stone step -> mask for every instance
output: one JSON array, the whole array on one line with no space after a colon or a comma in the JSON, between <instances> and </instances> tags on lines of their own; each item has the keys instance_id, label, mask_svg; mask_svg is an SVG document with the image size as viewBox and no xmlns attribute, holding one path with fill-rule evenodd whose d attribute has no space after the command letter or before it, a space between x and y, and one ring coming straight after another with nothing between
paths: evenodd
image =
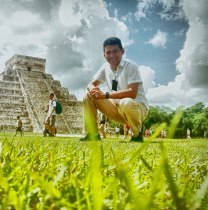
<instances>
[{"instance_id":1,"label":"stone step","mask_svg":"<svg viewBox=\"0 0 208 210\"><path fill-rule=\"evenodd\" d=\"M3 132L16 132L16 125L10 124L8 124L4 125L0 124L0 131ZM33 132L33 128L32 125L27 125L29 126L23 125L23 131L26 132Z\"/></svg>"},{"instance_id":2,"label":"stone step","mask_svg":"<svg viewBox=\"0 0 208 210\"><path fill-rule=\"evenodd\" d=\"M8 103L3 101L0 101L0 110L2 110L6 111L4 110L11 111L15 110L21 112L22 108L24 105L24 103L16 102L16 101Z\"/></svg>"},{"instance_id":3,"label":"stone step","mask_svg":"<svg viewBox=\"0 0 208 210\"><path fill-rule=\"evenodd\" d=\"M78 119L82 119L82 118L79 113L74 113L76 112L71 113L67 112L65 113L64 114L65 118L69 120L70 121L77 121Z\"/></svg>"},{"instance_id":4,"label":"stone step","mask_svg":"<svg viewBox=\"0 0 208 210\"><path fill-rule=\"evenodd\" d=\"M5 125L15 126L16 128L17 123L17 119L13 120L2 121L0 122L0 126ZM28 121L24 122L26 121L22 121L22 123L24 127L28 127L32 126L30 122Z\"/></svg>"},{"instance_id":5,"label":"stone step","mask_svg":"<svg viewBox=\"0 0 208 210\"><path fill-rule=\"evenodd\" d=\"M11 114L6 116L4 115L0 116L0 119L3 121L8 120L6 121L10 121L14 122L12 121L16 122L17 120L17 116L20 116L20 118L22 121L22 123L29 124L30 122L30 118L26 117L23 117L19 115L15 115Z\"/></svg>"},{"instance_id":6,"label":"stone step","mask_svg":"<svg viewBox=\"0 0 208 210\"><path fill-rule=\"evenodd\" d=\"M39 84L39 87L36 87L33 85L28 86L28 85L25 86L26 90L26 92L31 94L31 93L35 95L37 94L37 93L42 95L46 95L48 99L48 91L47 87Z\"/></svg>"},{"instance_id":7,"label":"stone step","mask_svg":"<svg viewBox=\"0 0 208 210\"><path fill-rule=\"evenodd\" d=\"M1 81L1 87L3 87L15 89L20 89L20 83L18 82L5 81Z\"/></svg>"},{"instance_id":8,"label":"stone step","mask_svg":"<svg viewBox=\"0 0 208 210\"><path fill-rule=\"evenodd\" d=\"M83 103L81 102L76 100L74 96L73 98L73 95L69 94L69 95L65 97L61 97L60 101L59 99L60 103L62 103L68 105L72 104L73 106L77 106L75 105L79 106L79 105Z\"/></svg>"},{"instance_id":9,"label":"stone step","mask_svg":"<svg viewBox=\"0 0 208 210\"><path fill-rule=\"evenodd\" d=\"M11 114L11 110L12 112L15 116L20 116L21 114L21 110L16 110L18 109L13 110L9 109L1 109L1 106L0 109L0 118L2 116L6 116L10 114Z\"/></svg>"},{"instance_id":10,"label":"stone step","mask_svg":"<svg viewBox=\"0 0 208 210\"><path fill-rule=\"evenodd\" d=\"M8 70L4 71L4 74L12 76L17 76L17 75L16 71L15 71L11 69L6 69Z\"/></svg>"},{"instance_id":11,"label":"stone step","mask_svg":"<svg viewBox=\"0 0 208 210\"><path fill-rule=\"evenodd\" d=\"M11 82L9 81L15 82L19 82L19 77L14 75L5 74L1 74L3 75L0 75L0 80L7 81L8 81Z\"/></svg>"},{"instance_id":12,"label":"stone step","mask_svg":"<svg viewBox=\"0 0 208 210\"><path fill-rule=\"evenodd\" d=\"M11 95L18 96L22 96L22 93L21 89L17 89L9 88L5 87L5 88L0 87L0 94Z\"/></svg>"},{"instance_id":13,"label":"stone step","mask_svg":"<svg viewBox=\"0 0 208 210\"><path fill-rule=\"evenodd\" d=\"M32 79L36 78L35 79L39 78L42 79L40 78L45 79L46 77L46 76L43 72L33 71L21 71L23 76L24 76L25 79L34 78Z\"/></svg>"},{"instance_id":14,"label":"stone step","mask_svg":"<svg viewBox=\"0 0 208 210\"><path fill-rule=\"evenodd\" d=\"M19 96L11 95L0 94L0 100L1 102L5 102L9 103L14 102L24 103L24 97L23 96Z\"/></svg>"},{"instance_id":15,"label":"stone step","mask_svg":"<svg viewBox=\"0 0 208 210\"><path fill-rule=\"evenodd\" d=\"M2 125L12 125L16 127L17 125L17 121L16 120L12 121L11 120L9 121L2 121L0 124L0 125L4 124ZM31 123L22 123L22 126L25 127L31 127L32 126Z\"/></svg>"}]
</instances>

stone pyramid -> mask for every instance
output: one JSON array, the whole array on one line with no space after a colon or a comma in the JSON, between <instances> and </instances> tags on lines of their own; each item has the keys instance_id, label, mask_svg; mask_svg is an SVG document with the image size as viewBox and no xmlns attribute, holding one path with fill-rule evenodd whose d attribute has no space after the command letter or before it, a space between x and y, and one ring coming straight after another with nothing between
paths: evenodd
<instances>
[{"instance_id":1,"label":"stone pyramid","mask_svg":"<svg viewBox=\"0 0 208 210\"><path fill-rule=\"evenodd\" d=\"M0 74L0 131L15 131L17 119L17 115L21 117L23 124L24 131L43 132L43 124L46 117L45 111L49 100L49 95L52 91L60 102L63 109L63 113L57 116L58 133L78 133L82 132L82 102L78 101L74 95L69 93L68 89L61 86L60 82L58 80L54 80L51 74L46 74L45 67L46 60L41 58L32 57L20 55L14 55L5 63L5 71Z\"/></svg>"}]
</instances>

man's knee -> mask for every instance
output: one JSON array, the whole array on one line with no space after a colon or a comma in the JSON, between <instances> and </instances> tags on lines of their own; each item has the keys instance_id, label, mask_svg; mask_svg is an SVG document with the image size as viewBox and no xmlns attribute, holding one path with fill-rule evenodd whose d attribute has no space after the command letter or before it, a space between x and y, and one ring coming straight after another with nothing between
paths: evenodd
<instances>
[{"instance_id":1,"label":"man's knee","mask_svg":"<svg viewBox=\"0 0 208 210\"><path fill-rule=\"evenodd\" d=\"M93 98L90 97L90 94L87 90L83 97L83 103L86 104L87 104L89 100L93 101Z\"/></svg>"},{"instance_id":2,"label":"man's knee","mask_svg":"<svg viewBox=\"0 0 208 210\"><path fill-rule=\"evenodd\" d=\"M135 103L133 99L129 98L125 98L121 100L120 99L119 105L124 112L127 111L131 110L135 105Z\"/></svg>"}]
</instances>

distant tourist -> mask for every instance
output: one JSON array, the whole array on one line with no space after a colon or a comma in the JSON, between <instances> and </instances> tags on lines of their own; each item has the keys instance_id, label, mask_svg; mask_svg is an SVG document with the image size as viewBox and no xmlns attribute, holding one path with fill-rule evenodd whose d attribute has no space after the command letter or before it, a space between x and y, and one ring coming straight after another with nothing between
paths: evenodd
<instances>
[{"instance_id":1,"label":"distant tourist","mask_svg":"<svg viewBox=\"0 0 208 210\"><path fill-rule=\"evenodd\" d=\"M106 119L105 114L104 116L101 112L100 114L99 123L99 130L101 133L104 139L105 137L106 139L106 134L105 129Z\"/></svg>"},{"instance_id":2,"label":"distant tourist","mask_svg":"<svg viewBox=\"0 0 208 210\"><path fill-rule=\"evenodd\" d=\"M125 140L128 136L130 130L130 126L128 124L124 124L124 138Z\"/></svg>"},{"instance_id":3,"label":"distant tourist","mask_svg":"<svg viewBox=\"0 0 208 210\"><path fill-rule=\"evenodd\" d=\"M161 132L161 138L166 138L167 134L166 129L163 129Z\"/></svg>"},{"instance_id":4,"label":"distant tourist","mask_svg":"<svg viewBox=\"0 0 208 210\"><path fill-rule=\"evenodd\" d=\"M115 132L117 139L119 136L120 128L118 127L115 128Z\"/></svg>"},{"instance_id":5,"label":"distant tourist","mask_svg":"<svg viewBox=\"0 0 208 210\"><path fill-rule=\"evenodd\" d=\"M17 124L15 136L18 134L16 133L20 133L21 137L22 135L22 122L19 115L18 117L17 115Z\"/></svg>"},{"instance_id":6,"label":"distant tourist","mask_svg":"<svg viewBox=\"0 0 208 210\"><path fill-rule=\"evenodd\" d=\"M51 136L55 136L56 128L55 130L56 116L56 110L55 112L56 106L56 101L54 99L54 93L52 93L49 95L49 99L48 110L45 112L47 112L47 116L45 121L45 125L47 128L45 129L48 129L50 134L48 135ZM49 126L51 127L48 127Z\"/></svg>"},{"instance_id":7,"label":"distant tourist","mask_svg":"<svg viewBox=\"0 0 208 210\"><path fill-rule=\"evenodd\" d=\"M191 139L191 132L187 127L187 139Z\"/></svg>"},{"instance_id":8,"label":"distant tourist","mask_svg":"<svg viewBox=\"0 0 208 210\"><path fill-rule=\"evenodd\" d=\"M204 131L204 138L207 138L207 131Z\"/></svg>"},{"instance_id":9,"label":"distant tourist","mask_svg":"<svg viewBox=\"0 0 208 210\"><path fill-rule=\"evenodd\" d=\"M124 51L122 44L120 39L116 37L110 37L103 42L103 50L104 56L107 62L105 62L94 76L92 81L88 84L87 88L87 92L84 97L83 101L84 109L84 119L86 136L80 139L81 141L94 140L100 140L100 136L98 135L97 116L97 109L110 119L123 124L128 123L130 127L132 132L132 136L130 141L137 142L143 142L142 127L142 123L147 116L148 112L148 105L143 86L143 82L138 68L136 64L129 60L123 59ZM107 85L110 92L103 92L100 88L100 84L104 83L104 81Z\"/></svg>"},{"instance_id":10,"label":"distant tourist","mask_svg":"<svg viewBox=\"0 0 208 210\"><path fill-rule=\"evenodd\" d=\"M43 133L43 137L47 137L47 135L51 134L49 133L50 125L48 121L46 121L44 122Z\"/></svg>"},{"instance_id":11,"label":"distant tourist","mask_svg":"<svg viewBox=\"0 0 208 210\"><path fill-rule=\"evenodd\" d=\"M3 122L0 127L0 131L3 132L4 128Z\"/></svg>"}]
</instances>

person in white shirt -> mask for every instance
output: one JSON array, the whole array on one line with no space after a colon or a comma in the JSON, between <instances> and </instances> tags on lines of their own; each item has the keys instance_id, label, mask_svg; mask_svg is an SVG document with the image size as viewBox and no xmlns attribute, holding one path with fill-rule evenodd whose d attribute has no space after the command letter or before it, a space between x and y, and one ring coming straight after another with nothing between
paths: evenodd
<instances>
[{"instance_id":1,"label":"person in white shirt","mask_svg":"<svg viewBox=\"0 0 208 210\"><path fill-rule=\"evenodd\" d=\"M87 92L83 99L84 109L84 120L86 136L80 139L81 141L90 140L99 140L100 138L97 131L97 109L110 119L112 119L123 124L129 124L130 127L133 133L131 141L143 142L142 127L142 122L146 117L148 113L148 105L147 100L145 96L142 80L137 65L131 61L125 60L122 58L124 51L120 39L116 37L111 37L106 39L103 44L104 56L107 62L103 64L91 82L87 85ZM99 85L104 82L106 82L110 92L103 92L99 87Z\"/></svg>"},{"instance_id":2,"label":"person in white shirt","mask_svg":"<svg viewBox=\"0 0 208 210\"><path fill-rule=\"evenodd\" d=\"M119 127L115 127L115 132L117 139L119 136L120 128Z\"/></svg>"},{"instance_id":3,"label":"person in white shirt","mask_svg":"<svg viewBox=\"0 0 208 210\"><path fill-rule=\"evenodd\" d=\"M191 132L187 127L187 139L191 139Z\"/></svg>"},{"instance_id":4,"label":"person in white shirt","mask_svg":"<svg viewBox=\"0 0 208 210\"><path fill-rule=\"evenodd\" d=\"M55 136L55 131L56 115L56 110L55 112L56 106L56 101L54 99L54 93L51 93L49 96L49 102L48 106L47 115L45 123L49 123L50 125L50 136Z\"/></svg>"}]
</instances>

